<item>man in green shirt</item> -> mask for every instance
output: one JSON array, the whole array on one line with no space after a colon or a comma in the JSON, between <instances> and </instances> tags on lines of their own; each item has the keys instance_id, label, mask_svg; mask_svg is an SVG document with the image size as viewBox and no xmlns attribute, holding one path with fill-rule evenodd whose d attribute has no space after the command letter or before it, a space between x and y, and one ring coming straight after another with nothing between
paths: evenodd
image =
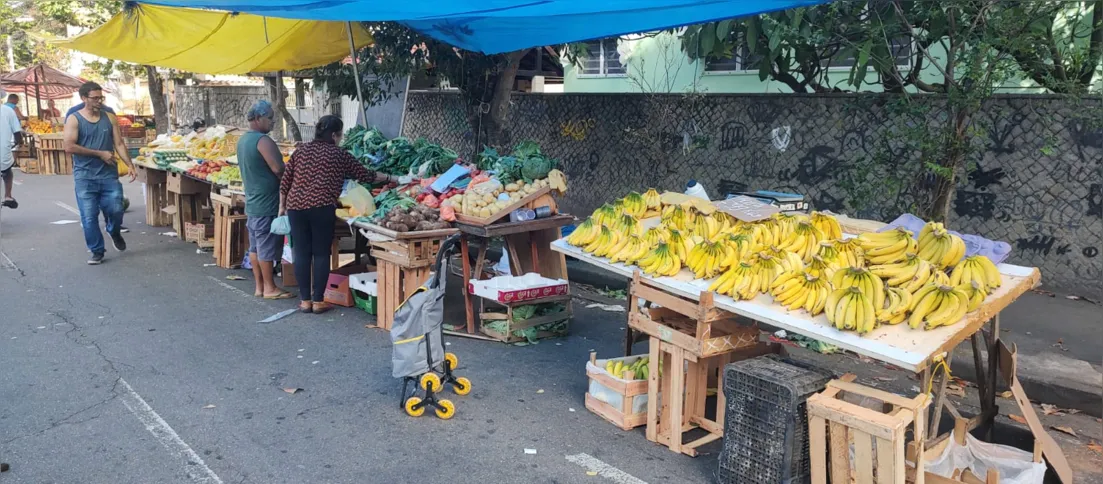
<instances>
[{"instance_id":1,"label":"man in green shirt","mask_svg":"<svg viewBox=\"0 0 1103 484\"><path fill-rule=\"evenodd\" d=\"M250 241L248 252L255 280L255 295L267 299L287 299L295 296L275 285L273 264L281 257L284 237L270 232L271 223L279 214L279 184L284 168L282 155L277 145L268 134L274 126L274 110L267 100L258 100L246 114L250 130L240 137L237 144L237 158L244 186L246 223Z\"/></svg>"}]
</instances>

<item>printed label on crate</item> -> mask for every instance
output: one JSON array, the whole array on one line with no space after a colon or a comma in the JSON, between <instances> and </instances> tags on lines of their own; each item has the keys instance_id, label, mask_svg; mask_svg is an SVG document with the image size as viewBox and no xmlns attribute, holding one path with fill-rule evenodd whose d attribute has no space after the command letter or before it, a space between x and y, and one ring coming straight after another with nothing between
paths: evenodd
<instances>
[{"instance_id":1,"label":"printed label on crate","mask_svg":"<svg viewBox=\"0 0 1103 484\"><path fill-rule=\"evenodd\" d=\"M557 296L567 295L569 292L569 285L563 284L534 288L514 290L494 290L485 286L469 283L468 291L485 298L497 300L498 302L507 303L520 302Z\"/></svg>"}]
</instances>

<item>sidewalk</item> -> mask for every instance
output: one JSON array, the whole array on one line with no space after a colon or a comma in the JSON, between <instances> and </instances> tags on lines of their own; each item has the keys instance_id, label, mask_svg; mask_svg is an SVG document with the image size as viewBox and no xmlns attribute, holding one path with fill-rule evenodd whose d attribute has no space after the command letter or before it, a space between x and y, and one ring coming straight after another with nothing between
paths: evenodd
<instances>
[{"instance_id":1,"label":"sidewalk","mask_svg":"<svg viewBox=\"0 0 1103 484\"><path fill-rule=\"evenodd\" d=\"M1019 354L1018 376L1026 392L1032 399L1066 408L1076 409L1097 417L1101 416L1100 400L1103 395L1103 369L1100 349L1103 345L1103 307L1083 300L1069 300L1064 295L1041 292L1028 292L1001 313L1001 338L1017 346ZM626 289L628 279L579 261L567 259L570 279L573 283L590 285L596 288ZM955 350L952 371L954 375L969 381L976 379L970 346L965 342Z\"/></svg>"}]
</instances>

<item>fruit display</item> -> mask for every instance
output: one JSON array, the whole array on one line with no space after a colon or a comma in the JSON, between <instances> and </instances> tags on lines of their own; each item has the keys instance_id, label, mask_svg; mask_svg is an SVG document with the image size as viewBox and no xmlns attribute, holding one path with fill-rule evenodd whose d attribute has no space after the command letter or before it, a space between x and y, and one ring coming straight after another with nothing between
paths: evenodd
<instances>
[{"instance_id":1,"label":"fruit display","mask_svg":"<svg viewBox=\"0 0 1103 484\"><path fill-rule=\"evenodd\" d=\"M225 186L238 185L242 184L240 169L237 165L226 165L216 172L212 173L208 176L207 180L215 184Z\"/></svg>"},{"instance_id":2,"label":"fruit display","mask_svg":"<svg viewBox=\"0 0 1103 484\"><path fill-rule=\"evenodd\" d=\"M650 356L641 356L628 365L624 365L624 362L619 360L615 361L611 359L606 361L605 368L606 372L617 378L625 380L629 379L630 373L633 380L646 380L649 375L649 366Z\"/></svg>"},{"instance_id":3,"label":"fruit display","mask_svg":"<svg viewBox=\"0 0 1103 484\"><path fill-rule=\"evenodd\" d=\"M167 169L175 163L189 161L188 154L183 150L165 149L153 150L152 158L159 169Z\"/></svg>"},{"instance_id":4,"label":"fruit display","mask_svg":"<svg viewBox=\"0 0 1103 484\"><path fill-rule=\"evenodd\" d=\"M51 122L39 119L35 117L30 117L27 121L27 129L34 134L51 134L57 132L59 132Z\"/></svg>"},{"instance_id":5,"label":"fruit display","mask_svg":"<svg viewBox=\"0 0 1103 484\"><path fill-rule=\"evenodd\" d=\"M965 256L965 242L938 222L927 223L918 235L903 227L889 227L879 232L845 235L835 217L826 213L780 214L755 222L744 222L720 211L706 209L698 202L652 191L632 193L598 208L566 238L566 242L591 255L634 266L650 276L707 281L708 290L740 300L756 299L763 293L788 310L816 317L822 313L834 328L866 335L883 325L896 325L907 321L910 328L929 330L957 323L969 312L977 310L990 293L1001 285L1001 275L992 260L980 255Z\"/></svg>"},{"instance_id":6,"label":"fruit display","mask_svg":"<svg viewBox=\"0 0 1103 484\"><path fill-rule=\"evenodd\" d=\"M493 179L483 183L468 188L462 195L451 198L442 203L453 208L456 213L481 218L488 218L500 212L521 199L545 187L550 187L557 190L566 188L561 173L554 175L559 170L553 170L547 178L527 182L521 179L505 184ZM558 181L553 184L553 175Z\"/></svg>"},{"instance_id":7,"label":"fruit display","mask_svg":"<svg viewBox=\"0 0 1103 484\"><path fill-rule=\"evenodd\" d=\"M203 180L210 180L213 175L219 172L225 167L229 165L227 162L220 160L213 160L202 163L187 171L187 174L193 177Z\"/></svg>"}]
</instances>

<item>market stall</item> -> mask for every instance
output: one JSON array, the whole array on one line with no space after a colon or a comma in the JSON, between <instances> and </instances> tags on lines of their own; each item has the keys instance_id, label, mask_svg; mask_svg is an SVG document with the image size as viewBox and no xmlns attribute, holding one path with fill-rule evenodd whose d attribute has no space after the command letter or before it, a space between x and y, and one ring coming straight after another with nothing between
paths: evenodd
<instances>
[{"instance_id":1,"label":"market stall","mask_svg":"<svg viewBox=\"0 0 1103 484\"><path fill-rule=\"evenodd\" d=\"M551 243L553 250L632 279L626 358L637 331L650 339L647 437L674 450L694 456L696 447L722 434L723 421L706 422L685 408L698 405L702 385L686 385L702 375L671 370L670 361L699 365L701 360L726 355L720 365L738 358L748 321L801 335L919 374L920 388L932 390L931 420L917 417L918 441L926 445L913 445L912 460L923 462L923 451L946 441L949 434L938 434L944 408L965 432L992 422L996 412L995 397L999 374L1011 386L1025 414L1032 414L1014 375L1014 351L1000 341L999 313L1041 280L1037 268L992 263L987 257L967 248L960 236L933 222L914 226L858 223L873 230L847 235L834 217L827 214L781 214L776 210L759 210L742 199L713 203L672 194L660 196L653 191L643 195L636 193L600 208L569 237ZM966 340L971 340L981 398L981 414L966 420L945 398L949 364L953 349ZM1068 483L1069 469L1059 448L1038 424L1031 424L1039 452ZM686 423L709 430L709 438L683 444L680 424L671 429L669 415L682 415ZM661 389L680 394L688 390L686 407L677 398L660 400ZM662 310L640 311L636 298L660 305ZM667 378L659 379L660 358L664 355ZM913 401L905 405L918 413Z\"/></svg>"}]
</instances>

